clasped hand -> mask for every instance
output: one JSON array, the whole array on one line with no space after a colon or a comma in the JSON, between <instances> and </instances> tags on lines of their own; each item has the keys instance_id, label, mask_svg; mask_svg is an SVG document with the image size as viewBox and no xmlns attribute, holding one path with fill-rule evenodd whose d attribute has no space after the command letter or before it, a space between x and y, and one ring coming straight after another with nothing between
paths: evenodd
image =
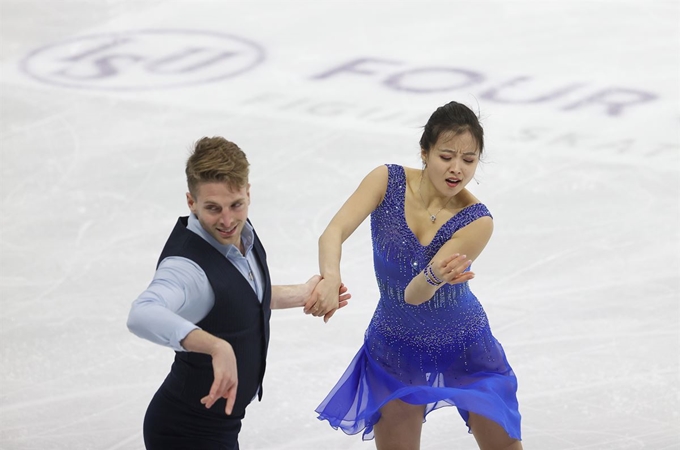
<instances>
[{"instance_id":1,"label":"clasped hand","mask_svg":"<svg viewBox=\"0 0 680 450\"><path fill-rule=\"evenodd\" d=\"M309 299L304 306L304 313L311 314L315 317L323 317L325 323L332 317L336 310L348 305L348 301L351 297L346 286L342 282L326 279L321 279L315 287Z\"/></svg>"}]
</instances>

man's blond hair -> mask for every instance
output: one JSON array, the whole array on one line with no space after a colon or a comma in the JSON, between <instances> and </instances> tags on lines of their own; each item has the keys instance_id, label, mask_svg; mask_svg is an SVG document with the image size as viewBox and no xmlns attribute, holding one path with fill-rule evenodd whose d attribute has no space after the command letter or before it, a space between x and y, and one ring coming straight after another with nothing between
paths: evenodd
<instances>
[{"instance_id":1,"label":"man's blond hair","mask_svg":"<svg viewBox=\"0 0 680 450\"><path fill-rule=\"evenodd\" d=\"M248 185L249 164L245 154L236 144L218 136L209 138L205 137L196 142L194 149L187 161L185 170L189 192L196 199L197 189L201 183L212 182L226 183L230 188L236 190Z\"/></svg>"}]
</instances>

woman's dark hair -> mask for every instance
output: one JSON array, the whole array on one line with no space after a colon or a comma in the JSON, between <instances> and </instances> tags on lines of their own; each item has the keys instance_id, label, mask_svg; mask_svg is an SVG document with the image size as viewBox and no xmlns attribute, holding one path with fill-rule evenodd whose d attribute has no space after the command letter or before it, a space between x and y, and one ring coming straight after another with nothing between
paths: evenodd
<instances>
[{"instance_id":1,"label":"woman's dark hair","mask_svg":"<svg viewBox=\"0 0 680 450\"><path fill-rule=\"evenodd\" d=\"M476 114L466 106L455 101L451 101L445 105L438 108L433 113L424 127L424 131L420 140L420 146L427 154L436 143L442 133L449 132L457 135L466 131L469 131L477 143L479 150L479 156L481 157L484 147L484 132Z\"/></svg>"}]
</instances>

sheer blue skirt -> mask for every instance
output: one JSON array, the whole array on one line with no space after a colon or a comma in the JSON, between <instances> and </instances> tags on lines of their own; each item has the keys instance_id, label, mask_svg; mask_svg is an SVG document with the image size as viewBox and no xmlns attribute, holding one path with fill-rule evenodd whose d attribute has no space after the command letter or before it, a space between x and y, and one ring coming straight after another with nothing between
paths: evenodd
<instances>
[{"instance_id":1,"label":"sheer blue skirt","mask_svg":"<svg viewBox=\"0 0 680 450\"><path fill-rule=\"evenodd\" d=\"M494 363L493 372L481 367L470 371L468 366L463 373L458 369L424 373L416 377L395 376L394 371L374 359L368 351L366 343L360 349L339 381L316 410L319 420L327 420L332 427L352 435L363 431L363 440L373 439L373 427L380 418L380 408L395 398L414 405L426 405L423 420L433 410L446 406L455 406L467 425L470 412L484 416L500 424L512 438L521 439L520 424L521 419L516 398L517 380L505 358L499 343L494 338L494 344L503 356L501 363L502 371L498 371L499 365Z\"/></svg>"}]
</instances>

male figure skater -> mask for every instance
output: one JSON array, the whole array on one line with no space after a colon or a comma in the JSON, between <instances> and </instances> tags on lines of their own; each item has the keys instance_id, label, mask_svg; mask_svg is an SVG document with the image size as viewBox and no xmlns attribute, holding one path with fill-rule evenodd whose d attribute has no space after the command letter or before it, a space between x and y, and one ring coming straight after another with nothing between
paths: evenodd
<instances>
[{"instance_id":1,"label":"male figure skater","mask_svg":"<svg viewBox=\"0 0 680 450\"><path fill-rule=\"evenodd\" d=\"M239 449L238 436L246 407L256 396L261 400L268 344L271 309L302 307L309 301L320 276L314 276L302 285L271 286L265 251L248 218L250 199L248 176L249 164L243 151L235 144L221 137L199 139L186 165L188 190L187 201L191 214L178 220L162 251L154 277L148 288L133 302L127 323L129 330L138 336L174 349L176 356L169 374L154 396L147 410L144 422L144 440L148 450L190 449L195 450ZM338 307L345 306L350 296L343 285L338 295Z\"/></svg>"}]
</instances>

